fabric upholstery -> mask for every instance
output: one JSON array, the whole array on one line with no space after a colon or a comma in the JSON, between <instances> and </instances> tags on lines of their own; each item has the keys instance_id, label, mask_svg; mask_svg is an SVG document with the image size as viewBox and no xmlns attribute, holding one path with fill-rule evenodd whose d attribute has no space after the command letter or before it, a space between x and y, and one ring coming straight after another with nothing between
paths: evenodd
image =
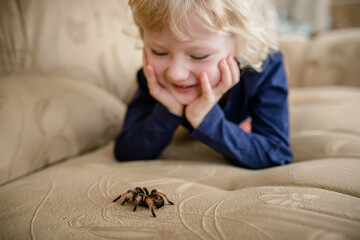
<instances>
[{"instance_id":1,"label":"fabric upholstery","mask_svg":"<svg viewBox=\"0 0 360 240\"><path fill-rule=\"evenodd\" d=\"M359 79L360 71L358 65L360 61L360 47L358 43L360 35L360 27L353 29L346 29L334 31L323 32L311 38L299 35L288 35L282 36L279 40L279 48L283 51L287 69L289 83L290 87L317 86L332 85L345 86L355 86L359 87L360 83Z\"/></svg>"},{"instance_id":2,"label":"fabric upholstery","mask_svg":"<svg viewBox=\"0 0 360 240\"><path fill-rule=\"evenodd\" d=\"M287 72L288 82L289 87L298 87L303 85L302 80L303 72L303 68L302 68L306 61L306 49L309 47L310 41L309 37L298 35L285 35L279 38L279 46L284 56L285 64L285 68Z\"/></svg>"},{"instance_id":3,"label":"fabric upholstery","mask_svg":"<svg viewBox=\"0 0 360 240\"><path fill-rule=\"evenodd\" d=\"M99 147L112 140L121 127L123 116L125 112L125 104L119 101L109 93L92 85L61 77L55 77L14 75L7 77L0 77L0 156L1 160L0 171L0 184L8 181L63 159L71 157Z\"/></svg>"},{"instance_id":4,"label":"fabric upholstery","mask_svg":"<svg viewBox=\"0 0 360 240\"><path fill-rule=\"evenodd\" d=\"M326 85L337 85L360 86L359 78L360 74L359 61L360 63L360 48L359 44L360 32L360 28L355 29L346 29L333 32L325 32L316 36L314 40L307 50L307 60L304 66L303 80L303 86Z\"/></svg>"},{"instance_id":5,"label":"fabric upholstery","mask_svg":"<svg viewBox=\"0 0 360 240\"><path fill-rule=\"evenodd\" d=\"M62 239L204 239L290 239L330 239L355 239L359 237L360 205L359 173L360 167L358 159L344 158L311 160L259 171L253 171L234 167L204 151L202 158L175 160L138 161L118 164L111 158L112 144L100 150L36 173L0 188L0 203L2 207L0 222L7 222L12 224L0 224L0 239L32 238L36 239L53 238ZM175 205L166 204L163 208L156 210L157 218L153 217L148 209L139 206L134 213L132 201L121 206L122 199L115 203L111 201L120 194L137 186L146 186L150 189L161 188Z\"/></svg>"},{"instance_id":6,"label":"fabric upholstery","mask_svg":"<svg viewBox=\"0 0 360 240\"><path fill-rule=\"evenodd\" d=\"M1 0L0 6L0 239L309 239L360 239L360 116L359 29L332 31L310 37L298 36L282 36L279 41L281 50L284 54L289 82L290 142L294 155L293 164L256 171L233 167L222 155L190 137L183 127L178 128L172 141L158 159L151 161L115 162L112 141L121 127L127 103L136 88L135 75L141 64L141 42L132 20L126 0L49 1L45 0ZM120 194L137 186L162 189L175 204L156 210L157 218L153 217L148 209L139 206L135 213L131 201L122 206L122 199L115 204L111 201Z\"/></svg>"},{"instance_id":7,"label":"fabric upholstery","mask_svg":"<svg viewBox=\"0 0 360 240\"><path fill-rule=\"evenodd\" d=\"M122 99L130 98L132 92L128 92L135 78L135 71L141 66L141 42L138 36L138 29L134 24L126 0L106 0L106 4L98 0L76 1L68 0L58 1L36 0L21 0L17 1L5 0L0 2L1 19L2 25L0 32L2 36L0 51L0 74L23 73L54 75L68 77L78 80L88 82L101 87Z\"/></svg>"},{"instance_id":8,"label":"fabric upholstery","mask_svg":"<svg viewBox=\"0 0 360 240\"><path fill-rule=\"evenodd\" d=\"M351 87L328 86L326 87L311 87L291 88L289 98L290 106L291 148L294 154L294 161L300 161L318 158L338 157L349 158L360 158L360 140L359 136L360 132L360 122L356 120L360 118L359 104L360 102L360 89Z\"/></svg>"}]
</instances>

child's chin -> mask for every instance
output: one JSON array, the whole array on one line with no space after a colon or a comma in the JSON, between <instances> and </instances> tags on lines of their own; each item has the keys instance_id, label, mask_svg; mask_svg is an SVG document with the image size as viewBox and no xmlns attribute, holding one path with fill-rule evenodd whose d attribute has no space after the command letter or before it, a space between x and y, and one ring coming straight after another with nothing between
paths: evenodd
<instances>
[{"instance_id":1,"label":"child's chin","mask_svg":"<svg viewBox=\"0 0 360 240\"><path fill-rule=\"evenodd\" d=\"M187 105L194 101L196 99L196 95L195 97L188 96L188 97L181 96L177 96L176 98L180 104L181 103L183 105Z\"/></svg>"}]
</instances>

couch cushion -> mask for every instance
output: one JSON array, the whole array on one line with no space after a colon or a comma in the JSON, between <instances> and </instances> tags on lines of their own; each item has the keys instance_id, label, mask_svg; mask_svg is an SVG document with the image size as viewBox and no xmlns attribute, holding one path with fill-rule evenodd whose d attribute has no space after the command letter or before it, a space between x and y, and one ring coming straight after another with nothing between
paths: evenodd
<instances>
[{"instance_id":1,"label":"couch cushion","mask_svg":"<svg viewBox=\"0 0 360 240\"><path fill-rule=\"evenodd\" d=\"M64 239L209 239L284 239L331 239L359 239L360 204L359 174L360 168L359 159L344 158L312 160L257 171L238 168L208 155L208 159L198 160L192 158L180 160L167 159L151 161L115 162L112 156L113 143L95 152L79 157L71 161L66 161L46 169L0 187L0 239L49 239L53 238ZM134 205L131 201L122 206L122 199L117 203L112 202L118 195L137 186L162 189L175 205L166 204L163 208L155 210L157 217L153 217L149 209L140 206L133 212ZM183 155L181 150L177 155Z\"/></svg>"},{"instance_id":2,"label":"couch cushion","mask_svg":"<svg viewBox=\"0 0 360 240\"><path fill-rule=\"evenodd\" d=\"M294 155L294 161L302 161L316 158L339 157L360 158L360 120L360 113L359 109L360 99L360 88L348 87L342 87L320 86L318 87L307 87L290 89L289 99L290 107L290 123L291 131L290 136L291 138L290 142Z\"/></svg>"},{"instance_id":3,"label":"couch cushion","mask_svg":"<svg viewBox=\"0 0 360 240\"><path fill-rule=\"evenodd\" d=\"M92 85L66 78L43 76L13 76L0 78L0 156L1 160L0 171L0 184L62 159L82 153L98 147L111 140L119 131L125 109L125 105L110 94Z\"/></svg>"}]
</instances>

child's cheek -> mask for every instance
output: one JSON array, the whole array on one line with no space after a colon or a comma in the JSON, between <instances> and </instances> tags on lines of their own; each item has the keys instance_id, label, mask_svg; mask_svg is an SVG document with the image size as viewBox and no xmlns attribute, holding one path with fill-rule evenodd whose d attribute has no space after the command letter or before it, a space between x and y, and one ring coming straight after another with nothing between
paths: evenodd
<instances>
[{"instance_id":1,"label":"child's cheek","mask_svg":"<svg viewBox=\"0 0 360 240\"><path fill-rule=\"evenodd\" d=\"M218 84L221 80L221 75L219 69L214 68L214 70L209 79L210 83L211 86L214 87L218 85Z\"/></svg>"},{"instance_id":2,"label":"child's cheek","mask_svg":"<svg viewBox=\"0 0 360 240\"><path fill-rule=\"evenodd\" d=\"M148 57L148 64L154 67L155 68L159 65L158 61L153 55L152 57L152 53L150 53Z\"/></svg>"},{"instance_id":3,"label":"child's cheek","mask_svg":"<svg viewBox=\"0 0 360 240\"><path fill-rule=\"evenodd\" d=\"M203 67L201 72L206 72L208 76L209 80L211 86L214 87L220 82L220 76L221 78L220 70L218 66L217 62L212 62L214 63L208 64Z\"/></svg>"},{"instance_id":4,"label":"child's cheek","mask_svg":"<svg viewBox=\"0 0 360 240\"><path fill-rule=\"evenodd\" d=\"M159 78L162 78L163 76L163 74L165 70L165 65L164 61L157 59L159 58L154 57L150 57L149 60L149 64L154 68L156 76Z\"/></svg>"}]
</instances>

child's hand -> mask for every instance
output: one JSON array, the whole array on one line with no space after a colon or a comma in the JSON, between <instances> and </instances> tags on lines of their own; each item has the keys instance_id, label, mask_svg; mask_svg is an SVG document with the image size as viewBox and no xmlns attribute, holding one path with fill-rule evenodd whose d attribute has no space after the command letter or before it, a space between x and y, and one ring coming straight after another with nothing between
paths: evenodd
<instances>
[{"instance_id":1,"label":"child's hand","mask_svg":"<svg viewBox=\"0 0 360 240\"><path fill-rule=\"evenodd\" d=\"M146 53L144 48L143 53L143 59L144 73L146 77L149 90L149 91L153 98L154 98L164 106L172 113L178 116L182 116L183 112L184 106L178 102L170 92L158 82L154 69L151 65L148 64Z\"/></svg>"},{"instance_id":2,"label":"child's hand","mask_svg":"<svg viewBox=\"0 0 360 240\"><path fill-rule=\"evenodd\" d=\"M193 128L197 128L201 123L204 119L207 114L226 92L235 85L239 82L240 77L240 73L238 65L233 57L229 57L220 61L219 66L221 74L221 79L217 86L213 88L211 86L207 75L205 72L201 73L200 78L202 93L200 96L188 105L186 106L185 111L185 115L188 121L189 121Z\"/></svg>"}]
</instances>

